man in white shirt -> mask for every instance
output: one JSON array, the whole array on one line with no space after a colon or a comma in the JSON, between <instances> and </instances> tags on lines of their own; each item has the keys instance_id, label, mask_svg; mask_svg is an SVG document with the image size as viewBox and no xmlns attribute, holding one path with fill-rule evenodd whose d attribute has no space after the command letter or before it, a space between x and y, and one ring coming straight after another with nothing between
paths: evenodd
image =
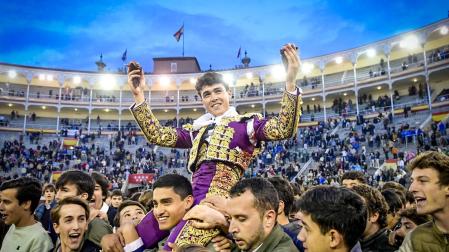
<instances>
[{"instance_id":1,"label":"man in white shirt","mask_svg":"<svg viewBox=\"0 0 449 252\"><path fill-rule=\"evenodd\" d=\"M0 187L0 212L3 216L5 224L11 225L2 243L1 252L20 251L48 251L53 248L53 244L49 235L39 222L34 219L34 211L38 205L41 196L42 188L40 182L35 179L28 177L21 177L21 178L10 180L3 183Z\"/></svg>"}]
</instances>

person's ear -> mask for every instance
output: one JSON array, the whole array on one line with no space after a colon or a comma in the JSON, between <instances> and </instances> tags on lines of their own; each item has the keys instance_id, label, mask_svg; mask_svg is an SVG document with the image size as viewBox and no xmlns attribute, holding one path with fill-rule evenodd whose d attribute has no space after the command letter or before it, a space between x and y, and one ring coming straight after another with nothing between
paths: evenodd
<instances>
[{"instance_id":1,"label":"person's ear","mask_svg":"<svg viewBox=\"0 0 449 252\"><path fill-rule=\"evenodd\" d=\"M30 210L31 206L31 200L26 200L28 201L25 201L20 204L24 209L25 210Z\"/></svg>"},{"instance_id":2,"label":"person's ear","mask_svg":"<svg viewBox=\"0 0 449 252\"><path fill-rule=\"evenodd\" d=\"M369 216L369 222L374 223L376 223L378 221L379 217L379 213L377 212L374 213Z\"/></svg>"},{"instance_id":3,"label":"person's ear","mask_svg":"<svg viewBox=\"0 0 449 252\"><path fill-rule=\"evenodd\" d=\"M279 203L279 205L277 213L279 215L283 213L284 211L285 205L284 201L280 200Z\"/></svg>"},{"instance_id":4,"label":"person's ear","mask_svg":"<svg viewBox=\"0 0 449 252\"><path fill-rule=\"evenodd\" d=\"M53 223L53 227L55 231L56 234L59 234L60 233L59 229L59 225L57 223Z\"/></svg>"},{"instance_id":5,"label":"person's ear","mask_svg":"<svg viewBox=\"0 0 449 252\"><path fill-rule=\"evenodd\" d=\"M276 223L276 215L277 217L276 211L272 210L269 210L265 212L264 221L265 219L264 227L268 229L271 229Z\"/></svg>"},{"instance_id":6,"label":"person's ear","mask_svg":"<svg viewBox=\"0 0 449 252\"><path fill-rule=\"evenodd\" d=\"M188 195L184 200L186 204L186 209L184 210L188 211L192 206L194 202L193 196L192 195Z\"/></svg>"},{"instance_id":7,"label":"person's ear","mask_svg":"<svg viewBox=\"0 0 449 252\"><path fill-rule=\"evenodd\" d=\"M84 192L85 193L81 193L79 196L79 198L83 199L84 200L88 201L88 193Z\"/></svg>"},{"instance_id":8,"label":"person's ear","mask_svg":"<svg viewBox=\"0 0 449 252\"><path fill-rule=\"evenodd\" d=\"M335 229L331 229L328 233L329 243L329 247L333 249L335 249L343 246L344 244L344 239L342 235L336 230Z\"/></svg>"}]
</instances>

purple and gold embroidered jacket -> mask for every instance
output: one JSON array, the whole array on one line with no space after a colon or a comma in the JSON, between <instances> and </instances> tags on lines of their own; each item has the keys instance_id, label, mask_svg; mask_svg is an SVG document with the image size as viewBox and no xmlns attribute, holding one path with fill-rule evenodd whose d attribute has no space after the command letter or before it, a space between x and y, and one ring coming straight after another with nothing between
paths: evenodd
<instances>
[{"instance_id":1,"label":"purple and gold embroidered jacket","mask_svg":"<svg viewBox=\"0 0 449 252\"><path fill-rule=\"evenodd\" d=\"M171 148L190 148L188 164L188 170L193 173L192 178L193 195L197 204L209 196L215 196L228 197L231 187L235 185L249 166L254 157L258 154L264 141L282 140L292 137L296 134L299 122L301 101L301 96L284 92L281 102L281 111L277 117L264 118L259 114L245 114L222 118L218 124L212 124L195 130L190 126L179 128L165 127L161 125L151 111L149 105L145 102L137 106L133 105L131 111L146 138L150 143ZM182 221L171 232L167 242L175 242L179 246L186 244L198 244L205 245L219 232L210 230L197 230ZM167 234L159 230L154 230L157 225L153 216L150 212L137 227L138 232L147 248L152 247Z\"/></svg>"}]
</instances>

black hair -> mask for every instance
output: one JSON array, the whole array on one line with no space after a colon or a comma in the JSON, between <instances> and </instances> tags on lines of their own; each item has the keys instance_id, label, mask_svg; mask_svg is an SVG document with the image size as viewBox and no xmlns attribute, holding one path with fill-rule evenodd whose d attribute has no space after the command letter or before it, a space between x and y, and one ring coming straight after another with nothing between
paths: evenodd
<instances>
[{"instance_id":1,"label":"black hair","mask_svg":"<svg viewBox=\"0 0 449 252\"><path fill-rule=\"evenodd\" d=\"M94 192L95 186L95 182L92 177L88 174L84 172L77 170L69 170L63 173L62 173L56 183L56 188L58 189L64 186L64 185L71 184L75 185L77 189L77 195L81 195L83 193L87 193L88 195L87 201L88 200L89 202L92 198Z\"/></svg>"},{"instance_id":2,"label":"black hair","mask_svg":"<svg viewBox=\"0 0 449 252\"><path fill-rule=\"evenodd\" d=\"M366 227L367 215L367 210L363 198L354 192L346 188L331 186L316 186L303 194L298 203L298 206L301 212L311 216L311 218L320 228L321 233L325 234L332 229L337 230L344 238L344 242L348 248L352 248L361 237Z\"/></svg>"},{"instance_id":3,"label":"black hair","mask_svg":"<svg viewBox=\"0 0 449 252\"><path fill-rule=\"evenodd\" d=\"M42 185L37 179L29 177L20 177L20 178L9 180L2 183L0 187L0 192L9 189L16 189L17 191L15 196L20 204L21 204L27 201L31 201L30 210L31 214L33 214L39 203L41 197L42 189Z\"/></svg>"},{"instance_id":4,"label":"black hair","mask_svg":"<svg viewBox=\"0 0 449 252\"><path fill-rule=\"evenodd\" d=\"M292 187L288 181L280 177L273 177L268 179L269 182L272 183L276 190L278 194L279 200L284 202L284 213L287 217L290 213L293 206L294 196Z\"/></svg>"},{"instance_id":5,"label":"black hair","mask_svg":"<svg viewBox=\"0 0 449 252\"><path fill-rule=\"evenodd\" d=\"M387 215L389 207L385 199L379 190L364 184L362 185L357 185L352 188L355 192L364 198L368 209L368 214L371 216L377 212L379 217L378 216L377 223L381 229L387 226Z\"/></svg>"},{"instance_id":6,"label":"black hair","mask_svg":"<svg viewBox=\"0 0 449 252\"><path fill-rule=\"evenodd\" d=\"M140 203L136 201L128 200L126 200L122 202L118 208L117 211L116 215L113 221L115 227L120 227L120 213L125 207L130 206L137 206L142 209L145 214L147 213L147 209Z\"/></svg>"},{"instance_id":7,"label":"black hair","mask_svg":"<svg viewBox=\"0 0 449 252\"><path fill-rule=\"evenodd\" d=\"M157 188L167 188L165 187L173 188L173 189L177 195L178 194L181 198L183 201L188 195L193 195L192 188L190 181L185 177L181 175L175 174L168 174L163 176L162 176L158 179L156 181L153 186L153 191Z\"/></svg>"},{"instance_id":8,"label":"black hair","mask_svg":"<svg viewBox=\"0 0 449 252\"><path fill-rule=\"evenodd\" d=\"M112 197L117 196L121 196L123 199L123 193L120 191L122 190L116 189L112 191L111 196Z\"/></svg>"},{"instance_id":9,"label":"black hair","mask_svg":"<svg viewBox=\"0 0 449 252\"><path fill-rule=\"evenodd\" d=\"M254 205L261 215L262 216L268 210L274 210L277 216L277 212L279 205L279 199L278 194L273 184L263 178L256 177L252 178L246 179L241 180L235 185L231 188L230 193L231 198L237 197L246 192L246 191L250 191L254 196Z\"/></svg>"},{"instance_id":10,"label":"black hair","mask_svg":"<svg viewBox=\"0 0 449 252\"><path fill-rule=\"evenodd\" d=\"M103 199L107 198L108 194L109 183L106 177L103 175L97 172L92 172L92 174L91 175L95 182L96 183L101 187Z\"/></svg>"},{"instance_id":11,"label":"black hair","mask_svg":"<svg viewBox=\"0 0 449 252\"><path fill-rule=\"evenodd\" d=\"M358 171L347 171L342 175L341 182L346 179L353 180L357 180L362 183L365 184L366 184L366 180L365 176L362 172Z\"/></svg>"},{"instance_id":12,"label":"black hair","mask_svg":"<svg viewBox=\"0 0 449 252\"><path fill-rule=\"evenodd\" d=\"M389 207L388 213L395 214L400 210L402 209L403 205L403 204L399 195L398 196L394 189L387 189L383 191L382 190L382 195L383 195Z\"/></svg>"}]
</instances>

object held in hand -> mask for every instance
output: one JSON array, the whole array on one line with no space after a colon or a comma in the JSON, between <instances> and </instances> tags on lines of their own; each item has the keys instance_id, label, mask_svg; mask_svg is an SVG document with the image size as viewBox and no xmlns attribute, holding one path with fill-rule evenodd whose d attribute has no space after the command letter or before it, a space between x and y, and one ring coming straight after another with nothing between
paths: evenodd
<instances>
[{"instance_id":1,"label":"object held in hand","mask_svg":"<svg viewBox=\"0 0 449 252\"><path fill-rule=\"evenodd\" d=\"M134 61L131 61L128 65L128 72L130 72L136 70L140 70L140 75L142 70L141 65ZM134 78L132 79L134 88L137 88L140 84L140 77L138 78Z\"/></svg>"},{"instance_id":2,"label":"object held in hand","mask_svg":"<svg viewBox=\"0 0 449 252\"><path fill-rule=\"evenodd\" d=\"M288 63L287 59L285 55L285 49L281 49L280 52L280 53L282 57L282 62L287 72L288 68ZM298 50L298 48L299 47L295 46L295 50Z\"/></svg>"}]
</instances>

